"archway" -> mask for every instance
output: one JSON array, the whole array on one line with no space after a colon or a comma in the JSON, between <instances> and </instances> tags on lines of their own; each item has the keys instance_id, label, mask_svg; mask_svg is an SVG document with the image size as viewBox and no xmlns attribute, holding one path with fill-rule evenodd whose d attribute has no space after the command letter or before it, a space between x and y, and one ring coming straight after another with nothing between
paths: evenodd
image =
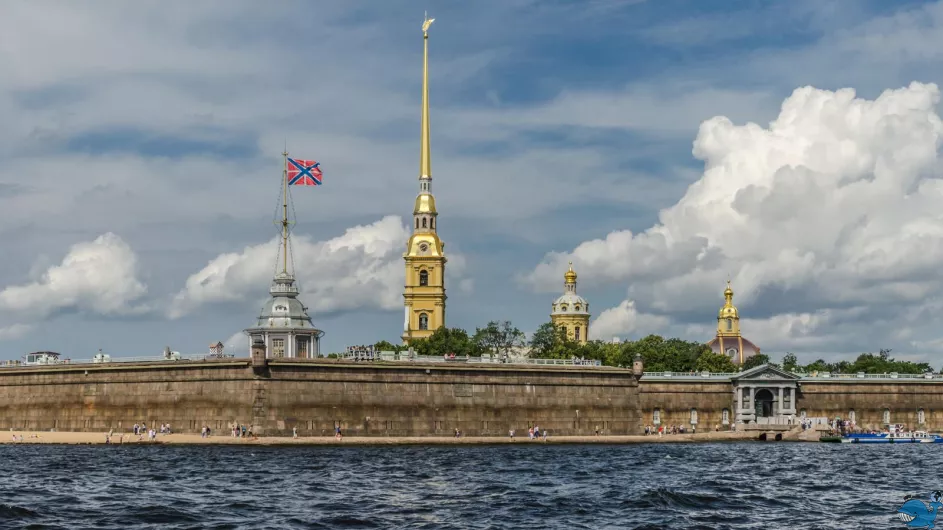
<instances>
[{"instance_id":1,"label":"archway","mask_svg":"<svg viewBox=\"0 0 943 530\"><path fill-rule=\"evenodd\" d=\"M773 416L773 396L771 391L767 389L762 389L757 391L754 398L756 418L764 417L764 418Z\"/></svg>"}]
</instances>

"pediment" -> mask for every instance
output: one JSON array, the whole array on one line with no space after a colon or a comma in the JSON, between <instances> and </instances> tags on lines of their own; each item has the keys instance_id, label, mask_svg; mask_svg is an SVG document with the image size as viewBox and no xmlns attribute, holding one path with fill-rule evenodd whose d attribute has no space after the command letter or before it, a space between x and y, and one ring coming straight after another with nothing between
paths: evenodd
<instances>
[{"instance_id":1,"label":"pediment","mask_svg":"<svg viewBox=\"0 0 943 530\"><path fill-rule=\"evenodd\" d=\"M766 364L747 370L731 378L734 381L751 380L784 381L798 381L800 377L779 368Z\"/></svg>"}]
</instances>

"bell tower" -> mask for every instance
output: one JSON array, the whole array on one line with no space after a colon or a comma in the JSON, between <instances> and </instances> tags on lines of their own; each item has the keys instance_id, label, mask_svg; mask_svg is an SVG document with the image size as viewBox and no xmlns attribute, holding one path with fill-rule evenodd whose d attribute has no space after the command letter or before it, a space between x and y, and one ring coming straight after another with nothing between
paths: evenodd
<instances>
[{"instance_id":1,"label":"bell tower","mask_svg":"<svg viewBox=\"0 0 943 530\"><path fill-rule=\"evenodd\" d=\"M447 297L445 293L445 265L447 260L444 254L444 244L437 235L437 212L435 200L431 190L432 177L431 169L428 64L428 30L434 19L425 18L422 26L424 47L423 56L423 67L419 191L414 205L412 234L408 241L405 254L404 319L403 342L407 344L414 339L428 338L436 329L445 325L445 306Z\"/></svg>"}]
</instances>

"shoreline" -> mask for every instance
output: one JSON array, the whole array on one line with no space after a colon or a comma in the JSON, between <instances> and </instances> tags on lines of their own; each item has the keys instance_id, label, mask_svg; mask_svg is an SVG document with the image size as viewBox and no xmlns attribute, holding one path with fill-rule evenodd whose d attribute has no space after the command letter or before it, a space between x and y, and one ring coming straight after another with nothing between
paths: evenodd
<instances>
[{"instance_id":1,"label":"shoreline","mask_svg":"<svg viewBox=\"0 0 943 530\"><path fill-rule=\"evenodd\" d=\"M757 441L761 431L739 432L712 432L695 434L651 435L550 436L545 439L531 439L527 437L471 436L466 437L438 436L421 437L417 436L389 437L348 436L336 440L333 436L270 436L247 438L213 435L205 438L198 434L159 434L154 442L128 433L115 433L110 444L105 443L107 432L63 432L7 431L0 440L2 445L25 445L46 444L69 445L199 445L272 446L341 446L348 445L365 446L388 445L499 445L528 444L604 444L617 445L650 443L661 444ZM788 436L784 432L783 441L818 441L818 434L813 437Z\"/></svg>"}]
</instances>

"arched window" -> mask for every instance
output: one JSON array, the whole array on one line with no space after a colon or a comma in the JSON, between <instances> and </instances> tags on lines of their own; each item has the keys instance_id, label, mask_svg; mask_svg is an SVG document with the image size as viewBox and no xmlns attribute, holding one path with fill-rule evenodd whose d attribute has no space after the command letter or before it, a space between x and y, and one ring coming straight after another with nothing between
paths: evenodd
<instances>
[{"instance_id":1,"label":"arched window","mask_svg":"<svg viewBox=\"0 0 943 530\"><path fill-rule=\"evenodd\" d=\"M729 425L730 420L729 417L729 409L725 408L722 411L722 424L725 425Z\"/></svg>"},{"instance_id":2,"label":"arched window","mask_svg":"<svg viewBox=\"0 0 943 530\"><path fill-rule=\"evenodd\" d=\"M417 217L415 220L415 228L419 229L419 220Z\"/></svg>"},{"instance_id":3,"label":"arched window","mask_svg":"<svg viewBox=\"0 0 943 530\"><path fill-rule=\"evenodd\" d=\"M698 422L698 417L697 410L693 407L690 411L690 423L695 426Z\"/></svg>"},{"instance_id":4,"label":"arched window","mask_svg":"<svg viewBox=\"0 0 943 530\"><path fill-rule=\"evenodd\" d=\"M574 308L575 311L579 311L581 310L581 306L578 304L576 304Z\"/></svg>"},{"instance_id":5,"label":"arched window","mask_svg":"<svg viewBox=\"0 0 943 530\"><path fill-rule=\"evenodd\" d=\"M422 220L422 227L425 228L427 227L427 220L428 219L424 218Z\"/></svg>"},{"instance_id":6,"label":"arched window","mask_svg":"<svg viewBox=\"0 0 943 530\"><path fill-rule=\"evenodd\" d=\"M660 409L656 408L653 412L653 423L656 425L660 424L661 420L660 415Z\"/></svg>"},{"instance_id":7,"label":"arched window","mask_svg":"<svg viewBox=\"0 0 943 530\"><path fill-rule=\"evenodd\" d=\"M855 423L856 421L856 413L854 409L851 409L849 412L848 418L850 422Z\"/></svg>"},{"instance_id":8,"label":"arched window","mask_svg":"<svg viewBox=\"0 0 943 530\"><path fill-rule=\"evenodd\" d=\"M566 312L567 310L567 305L565 304L561 304L560 307L560 311L562 312Z\"/></svg>"},{"instance_id":9,"label":"arched window","mask_svg":"<svg viewBox=\"0 0 943 530\"><path fill-rule=\"evenodd\" d=\"M727 324L727 331L732 331L732 319L730 318L728 318L726 322Z\"/></svg>"},{"instance_id":10,"label":"arched window","mask_svg":"<svg viewBox=\"0 0 943 530\"><path fill-rule=\"evenodd\" d=\"M917 423L922 425L926 423L925 420L925 413L923 408L917 410Z\"/></svg>"},{"instance_id":11,"label":"arched window","mask_svg":"<svg viewBox=\"0 0 943 530\"><path fill-rule=\"evenodd\" d=\"M891 418L889 409L884 409L883 414L883 422L885 425L889 425L891 421Z\"/></svg>"},{"instance_id":12,"label":"arched window","mask_svg":"<svg viewBox=\"0 0 943 530\"><path fill-rule=\"evenodd\" d=\"M419 285L422 286L428 286L428 271L424 270L421 270L419 274Z\"/></svg>"},{"instance_id":13,"label":"arched window","mask_svg":"<svg viewBox=\"0 0 943 530\"><path fill-rule=\"evenodd\" d=\"M435 218L433 217L430 221L430 226L433 230L435 227Z\"/></svg>"},{"instance_id":14,"label":"arched window","mask_svg":"<svg viewBox=\"0 0 943 530\"><path fill-rule=\"evenodd\" d=\"M419 316L419 329L422 330L427 330L428 328L428 315L422 312Z\"/></svg>"},{"instance_id":15,"label":"arched window","mask_svg":"<svg viewBox=\"0 0 943 530\"><path fill-rule=\"evenodd\" d=\"M580 326L575 326L575 340L578 341L580 340L581 328Z\"/></svg>"}]
</instances>

